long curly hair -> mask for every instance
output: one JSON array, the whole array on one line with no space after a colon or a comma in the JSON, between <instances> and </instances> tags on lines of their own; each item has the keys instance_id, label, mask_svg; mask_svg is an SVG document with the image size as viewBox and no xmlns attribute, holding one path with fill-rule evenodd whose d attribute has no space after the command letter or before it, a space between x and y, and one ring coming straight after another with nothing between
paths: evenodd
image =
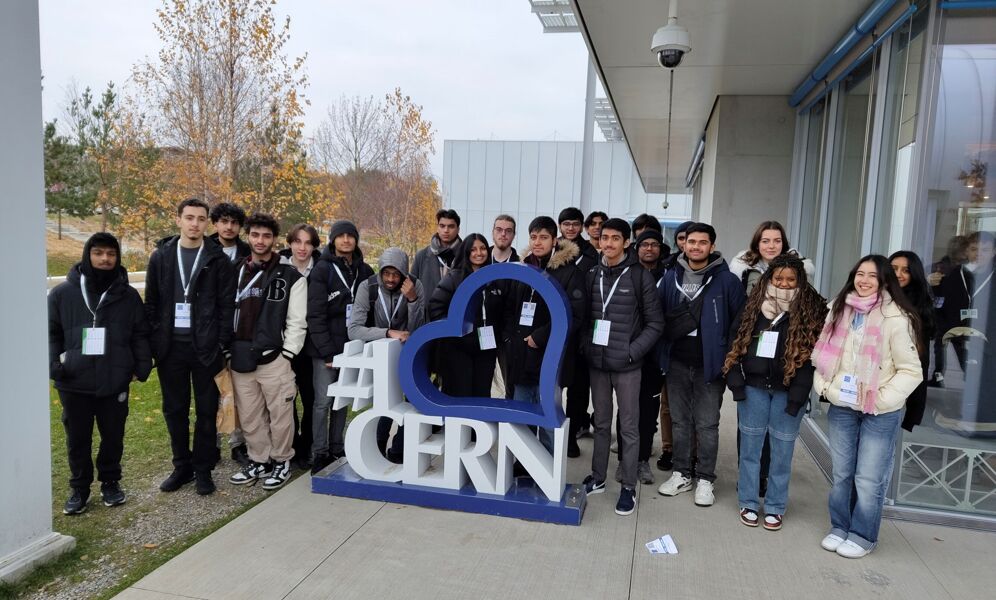
<instances>
[{"instance_id":1,"label":"long curly hair","mask_svg":"<svg viewBox=\"0 0 996 600\"><path fill-rule=\"evenodd\" d=\"M723 372L727 372L747 353L754 335L755 326L766 296L767 287L776 273L784 269L790 269L796 273L798 292L789 309L789 326L784 348L784 370L783 385L789 385L797 370L809 360L827 314L826 301L808 282L803 261L795 255L783 254L773 259L758 283L752 291L743 310L739 329L724 363Z\"/></svg>"}]
</instances>

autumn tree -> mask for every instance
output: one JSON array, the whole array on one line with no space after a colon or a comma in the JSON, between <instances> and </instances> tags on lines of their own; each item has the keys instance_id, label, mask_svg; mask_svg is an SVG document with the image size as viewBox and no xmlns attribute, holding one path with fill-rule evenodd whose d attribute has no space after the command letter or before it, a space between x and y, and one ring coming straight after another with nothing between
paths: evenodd
<instances>
[{"instance_id":1,"label":"autumn tree","mask_svg":"<svg viewBox=\"0 0 996 600\"><path fill-rule=\"evenodd\" d=\"M235 200L240 187L238 180L240 166L259 157L261 132L269 126L272 105L276 104L282 117L291 121L299 120L302 114L303 90L308 82L303 68L306 57L288 58L284 49L289 37L290 18L279 24L273 12L273 2L265 0L164 0L155 28L164 45L155 60L144 60L133 68L134 79L151 113L156 137L160 145L175 149L186 166L181 183L189 195L198 195L210 201Z\"/></svg>"},{"instance_id":2,"label":"autumn tree","mask_svg":"<svg viewBox=\"0 0 996 600\"><path fill-rule=\"evenodd\" d=\"M120 117L120 110L117 93L113 82L109 82L105 90L99 99L95 100L89 86L80 92L74 87L70 89L68 103L66 110L70 138L81 154L80 180L90 187L86 194L92 194L97 210L101 216L101 229L106 232L109 220L113 214L113 189L116 183L114 171L109 165L117 122Z\"/></svg>"},{"instance_id":3,"label":"autumn tree","mask_svg":"<svg viewBox=\"0 0 996 600\"><path fill-rule=\"evenodd\" d=\"M57 120L45 123L43 131L43 146L46 211L57 216L58 228L58 238L62 240L62 221L63 215L82 217L92 214L94 206L94 187L90 178L85 156L80 147L65 136L58 133Z\"/></svg>"}]
</instances>

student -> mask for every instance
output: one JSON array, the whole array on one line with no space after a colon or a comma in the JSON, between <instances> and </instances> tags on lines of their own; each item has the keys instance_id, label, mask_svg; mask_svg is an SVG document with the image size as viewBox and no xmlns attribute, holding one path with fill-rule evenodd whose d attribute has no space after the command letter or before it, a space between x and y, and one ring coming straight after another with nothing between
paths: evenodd
<instances>
[{"instance_id":1,"label":"student","mask_svg":"<svg viewBox=\"0 0 996 600\"><path fill-rule=\"evenodd\" d=\"M778 221L763 221L756 229L753 235L748 249L742 251L734 257L729 266L731 272L740 279L744 286L746 294L749 295L770 263L774 258L783 254L793 254L798 256L798 252L791 248L784 228ZM803 259L809 280L813 278L815 273L815 267L811 260Z\"/></svg>"},{"instance_id":2,"label":"student","mask_svg":"<svg viewBox=\"0 0 996 600\"><path fill-rule=\"evenodd\" d=\"M568 436L568 456L573 457L581 456L579 446L570 440L590 434L590 415L588 411L590 400L590 386L588 370L583 368L573 369L572 378L566 381L567 387L567 416L570 420ZM579 253L573 260L582 277L598 263L598 250L580 234L585 220L583 213L577 207L567 207L559 213L557 222L561 236L558 241L569 241L577 247ZM574 361L584 365L584 359L578 346L575 350Z\"/></svg>"},{"instance_id":3,"label":"student","mask_svg":"<svg viewBox=\"0 0 996 600\"><path fill-rule=\"evenodd\" d=\"M920 335L917 346L920 352L923 380L907 400L902 424L902 428L909 431L921 423L925 411L930 360L929 347L936 333L934 301L921 260L917 254L909 251L898 251L889 256L889 261L904 294L916 311L920 319Z\"/></svg>"},{"instance_id":4,"label":"student","mask_svg":"<svg viewBox=\"0 0 996 600\"><path fill-rule=\"evenodd\" d=\"M516 233L516 223L514 218L506 214L502 214L495 218L493 225L492 234L493 244L489 250L490 264L513 262L519 262L519 257L513 245Z\"/></svg>"},{"instance_id":5,"label":"student","mask_svg":"<svg viewBox=\"0 0 996 600\"><path fill-rule=\"evenodd\" d=\"M262 478L264 490L276 490L289 481L294 450L294 400L297 392L292 363L303 347L306 335L307 281L293 265L283 262L273 250L280 226L270 214L254 213L245 221L252 253L239 267L237 278L235 319L230 366L236 403L252 463L229 477L230 483L237 485L253 484Z\"/></svg>"},{"instance_id":6,"label":"student","mask_svg":"<svg viewBox=\"0 0 996 600\"><path fill-rule=\"evenodd\" d=\"M309 332L305 339L303 350L295 356L291 363L302 405L302 417L298 418L296 407L293 413L294 421L294 467L302 470L311 468L311 452L313 436L312 416L314 411L315 389L313 382L314 375L312 362L316 351ZM294 267L303 278L311 285L311 274L321 255L318 249L321 244L317 230L311 225L300 223L291 228L286 237L287 247L279 252L280 262Z\"/></svg>"},{"instance_id":7,"label":"student","mask_svg":"<svg viewBox=\"0 0 996 600\"><path fill-rule=\"evenodd\" d=\"M662 471L671 471L673 467L673 442L672 425L666 380L666 377L662 374L662 383L660 391L660 411L659 415L661 440L661 453L657 461L657 468ZM663 272L665 273L677 267L677 259L682 256L688 227L695 222L687 221L680 224L675 231L674 238L676 251L665 258L662 263ZM694 454L691 461L694 471Z\"/></svg>"},{"instance_id":8,"label":"student","mask_svg":"<svg viewBox=\"0 0 996 600\"><path fill-rule=\"evenodd\" d=\"M460 338L449 338L437 341L446 360L442 366L442 392L453 397L491 397L491 386L497 359L497 341L501 339L500 325L503 319L501 290L498 282L492 282L480 290L481 305L474 318L474 330ZM463 241L454 267L443 279L430 298L428 304L429 320L441 320L447 317L453 296L461 283L473 273L487 265L491 258L486 237L475 233L467 236Z\"/></svg>"},{"instance_id":9,"label":"student","mask_svg":"<svg viewBox=\"0 0 996 600\"><path fill-rule=\"evenodd\" d=\"M798 258L787 254L774 257L752 291L741 314L733 324L735 335L723 369L737 405L738 423L741 439L737 490L741 523L751 527L761 525L772 532L781 529L788 497L788 489L794 447L804 413L802 407L808 402L813 378L813 366L809 359L826 314L825 300L809 285L804 263ZM770 486L766 494L760 493L759 478L763 445L770 439L771 450L769 478ZM765 516L763 522L759 519L760 499L763 495Z\"/></svg>"},{"instance_id":10,"label":"student","mask_svg":"<svg viewBox=\"0 0 996 600\"><path fill-rule=\"evenodd\" d=\"M657 231L663 239L663 229L659 220L651 214L643 213L635 218L633 221L632 226L633 235L634 239L638 238L644 231L649 230ZM668 252L664 254L670 253L670 248L668 248Z\"/></svg>"},{"instance_id":11,"label":"student","mask_svg":"<svg viewBox=\"0 0 996 600\"><path fill-rule=\"evenodd\" d=\"M129 285L127 273L120 263L120 247L117 239L109 233L95 233L84 244L82 259L69 270L65 279L48 294L50 376L59 395L66 438L71 493L62 510L67 515L80 514L86 510L93 478L94 465L91 454L94 421L100 434L100 444L96 462L103 503L109 507L124 504L126 497L120 486L123 445L128 406L129 383L134 379L146 381L152 368L147 325L140 295Z\"/></svg>"},{"instance_id":12,"label":"student","mask_svg":"<svg viewBox=\"0 0 996 600\"><path fill-rule=\"evenodd\" d=\"M947 254L938 261L931 265L931 272L927 278L931 288L931 292L935 300L935 310L934 319L936 331L933 343L933 354L934 358L933 375L928 383L928 387L944 387L944 376L947 360L947 344L944 340L944 335L947 331L943 317L945 304L944 291L941 286L949 275L958 275L963 265L968 262L969 240L967 235L955 235L948 241ZM955 351L961 364L967 358L965 340L961 336L949 339L951 344Z\"/></svg>"},{"instance_id":13,"label":"student","mask_svg":"<svg viewBox=\"0 0 996 600\"><path fill-rule=\"evenodd\" d=\"M540 367L551 331L550 312L544 299L529 285L519 282L512 282L504 307L505 325L503 329L504 342L508 350L508 383L514 386L514 400L538 403ZM575 263L580 253L576 244L568 240L556 238L557 224L549 216L539 216L531 221L529 227L529 251L523 260L524 264L545 272L563 289L571 306L572 318L562 355L558 385L562 387L573 378L577 353L570 350L577 347L576 336L582 323L585 306L585 295L583 277ZM538 438L551 453L553 445L553 430L540 429Z\"/></svg>"},{"instance_id":14,"label":"student","mask_svg":"<svg viewBox=\"0 0 996 600\"><path fill-rule=\"evenodd\" d=\"M590 243L595 250L600 250L599 242L601 227L604 222L608 220L606 213L599 211L592 211L587 217L584 222L585 231L588 235Z\"/></svg>"},{"instance_id":15,"label":"student","mask_svg":"<svg viewBox=\"0 0 996 600\"><path fill-rule=\"evenodd\" d=\"M830 532L820 543L823 548L848 558L859 558L869 553L877 543L886 486L892 470L896 439L900 426L904 404L923 378L917 343L920 325L916 310L903 294L892 268L884 256L871 255L861 258L849 273L846 283L833 302L812 356L816 368L813 390L832 404L828 411L829 439L833 462L833 480L829 496Z\"/></svg>"},{"instance_id":16,"label":"student","mask_svg":"<svg viewBox=\"0 0 996 600\"><path fill-rule=\"evenodd\" d=\"M719 410L725 386L722 376L722 368L729 346L733 320L745 302L743 288L715 248L716 234L713 226L697 222L687 228L684 249L675 269L666 273L658 289L665 314L665 325L660 352L661 370L665 373L674 435L674 473L658 490L661 495L672 496L693 489L691 456L696 455L695 472L695 504L710 507L714 502L715 471L718 449Z\"/></svg>"},{"instance_id":17,"label":"student","mask_svg":"<svg viewBox=\"0 0 996 600\"><path fill-rule=\"evenodd\" d=\"M979 325L979 316L984 316L985 308L989 306L989 298L993 287L994 259L996 252L994 236L987 232L975 232L968 237L967 261L941 280L936 294L943 300L937 314L939 330L942 334L956 327L964 327L982 329ZM957 336L950 339L961 369L965 374L969 355L965 337ZM938 367L935 366L934 385L943 384L943 374L938 378Z\"/></svg>"},{"instance_id":18,"label":"student","mask_svg":"<svg viewBox=\"0 0 996 600\"><path fill-rule=\"evenodd\" d=\"M224 253L233 264L240 263L251 254L250 246L240 238L241 230L245 223L246 215L243 209L232 203L219 203L210 211L210 219L215 230L209 237L220 244Z\"/></svg>"},{"instance_id":19,"label":"student","mask_svg":"<svg viewBox=\"0 0 996 600\"><path fill-rule=\"evenodd\" d=\"M639 427L641 371L645 355L653 349L663 328L663 316L656 291L656 282L627 249L631 232L627 221L615 218L604 222L601 232L601 263L586 275L588 298L585 327L581 345L591 371L592 402L594 407L594 447L592 457L592 471L583 482L587 495L604 492L609 453L614 393L619 413L619 453L622 470L622 486L615 510L618 515L629 515L635 510L637 473L640 434Z\"/></svg>"},{"instance_id":20,"label":"student","mask_svg":"<svg viewBox=\"0 0 996 600\"><path fill-rule=\"evenodd\" d=\"M348 335L350 340L371 341L386 338L397 339L403 343L407 341L411 332L423 324L426 314L426 291L421 282L408 271L408 256L399 248L393 247L385 250L379 260L379 273L369 278L358 287L351 316L348 320ZM392 420L386 417L378 420L377 441L382 453L392 462L401 463L403 456L403 429L400 424L388 451L387 447Z\"/></svg>"},{"instance_id":21,"label":"student","mask_svg":"<svg viewBox=\"0 0 996 600\"><path fill-rule=\"evenodd\" d=\"M411 275L422 284L426 294L431 295L443 277L452 268L461 239L459 234L460 220L459 214L454 209L441 209L436 213L437 229L429 244L417 252L411 267Z\"/></svg>"},{"instance_id":22,"label":"student","mask_svg":"<svg viewBox=\"0 0 996 600\"><path fill-rule=\"evenodd\" d=\"M313 386L316 394L312 422L312 473L316 474L333 462L344 455L344 434L347 412L346 407L330 412L332 399L327 392L329 386L337 380L338 374L332 363L335 356L342 353L348 337L347 331L359 286L375 275L373 269L366 263L359 247L359 231L349 220L338 220L330 228L329 240L312 272L309 285L308 320L309 339L312 346Z\"/></svg>"},{"instance_id":23,"label":"student","mask_svg":"<svg viewBox=\"0 0 996 600\"><path fill-rule=\"evenodd\" d=\"M225 356L231 344L235 288L235 276L230 262L218 243L204 237L210 208L203 200L192 198L178 204L176 223L181 234L160 241L150 259L146 274L145 311L151 330L151 340L163 398L163 414L170 435L174 470L160 486L162 492L171 492L196 479L197 494L210 495L216 489L210 474L217 460L216 423L219 393L214 378L224 367ZM191 451L189 420L191 386L193 389L196 417Z\"/></svg>"}]
</instances>

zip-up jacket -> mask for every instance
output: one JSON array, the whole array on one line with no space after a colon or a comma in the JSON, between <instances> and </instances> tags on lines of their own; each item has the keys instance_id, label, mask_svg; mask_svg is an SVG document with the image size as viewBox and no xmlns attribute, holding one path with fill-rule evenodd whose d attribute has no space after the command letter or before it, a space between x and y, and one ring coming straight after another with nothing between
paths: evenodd
<instances>
[{"instance_id":1,"label":"zip-up jacket","mask_svg":"<svg viewBox=\"0 0 996 600\"><path fill-rule=\"evenodd\" d=\"M697 332L701 340L703 356L703 373L706 383L722 376L722 368L729 349L733 321L745 303L745 296L742 284L730 271L725 261L718 253L714 253L708 266L703 269L706 280L711 279L705 286L701 315ZM686 273L681 261L677 261L677 266L666 272L658 288L658 292L665 317L665 331L668 326L666 315L688 299L680 289ZM672 357L671 352L672 344L665 335L660 341L658 357L662 373L667 374Z\"/></svg>"},{"instance_id":2,"label":"zip-up jacket","mask_svg":"<svg viewBox=\"0 0 996 600\"><path fill-rule=\"evenodd\" d=\"M604 371L622 372L641 368L644 358L655 346L663 330L664 319L656 289L656 281L631 252L617 265L610 267L604 263L604 259L586 275L586 288L588 292L587 315L581 341L582 348L590 367ZM606 320L610 322L609 339L607 347L593 343L593 326L596 320ZM610 300L603 312L603 292L605 300Z\"/></svg>"},{"instance_id":3,"label":"zip-up jacket","mask_svg":"<svg viewBox=\"0 0 996 600\"><path fill-rule=\"evenodd\" d=\"M416 299L410 303L401 292L399 287L392 291L388 291L382 282L380 272L359 285L348 330L349 339L367 341L385 338L391 329L401 331L413 331L424 323L426 314L425 290L420 280L414 278L408 270L408 259L406 254L398 248L388 248L381 256L378 263L381 272L387 267L394 267L406 278L411 278L415 283Z\"/></svg>"},{"instance_id":4,"label":"zip-up jacket","mask_svg":"<svg viewBox=\"0 0 996 600\"><path fill-rule=\"evenodd\" d=\"M242 240L240 236L236 240L236 249L235 258L230 261L233 264L239 264L251 255L251 248L248 243ZM216 242L221 246L220 238L218 233L214 233L209 236L208 237Z\"/></svg>"},{"instance_id":5,"label":"zip-up jacket","mask_svg":"<svg viewBox=\"0 0 996 600\"><path fill-rule=\"evenodd\" d=\"M542 359L551 333L551 322L549 310L543 298L538 294L532 294L532 289L528 284L512 281L504 308L505 326L502 334L506 345L508 384L538 384ZM577 333L582 326L587 301L584 286L584 276L574 263L580 254L577 244L559 238L545 267L546 274L564 290L571 307L571 318L560 369L559 383L562 387L572 380L577 354ZM532 325L528 326L518 323L523 302L531 300L537 304ZM537 259L527 255L523 262L537 268ZM538 348L530 348L524 340L531 335Z\"/></svg>"},{"instance_id":6,"label":"zip-up jacket","mask_svg":"<svg viewBox=\"0 0 996 600\"><path fill-rule=\"evenodd\" d=\"M761 314L757 316L753 333L753 338L748 347L747 352L738 362L732 365L726 377L727 384L733 394L734 401L743 401L746 397L746 386L767 390L788 391L788 398L785 412L795 417L808 400L813 381L814 365L808 360L796 370L788 386L784 386L784 361L785 343L789 334L789 314L785 313L774 326L770 327L772 320ZM774 358L757 357L757 349L760 333L767 330L778 332ZM742 313L734 321L731 330L733 336L739 331Z\"/></svg>"},{"instance_id":7,"label":"zip-up jacket","mask_svg":"<svg viewBox=\"0 0 996 600\"><path fill-rule=\"evenodd\" d=\"M211 365L216 359L219 352L227 352L233 337L233 322L235 283L235 273L233 267L217 242L208 238L203 238L204 249L196 270L191 272L189 300L192 305L191 337L198 360L205 366ZM146 274L145 311L150 327L153 356L158 360L168 354L173 334L174 298L177 267L176 250L179 235L161 239L150 259Z\"/></svg>"},{"instance_id":8,"label":"zip-up jacket","mask_svg":"<svg viewBox=\"0 0 996 600\"><path fill-rule=\"evenodd\" d=\"M367 279L374 276L374 271L363 259L363 255L358 246L354 252L350 265L341 257L336 256L333 248L326 246L310 275L311 279L308 289L308 324L310 347L306 345L306 352L311 356L323 359L330 363L335 355L342 353L345 343L349 340L346 317L347 305L353 304L356 309L354 296ZM345 279L345 283L339 278L338 272ZM335 270L336 265L340 271Z\"/></svg>"},{"instance_id":9,"label":"zip-up jacket","mask_svg":"<svg viewBox=\"0 0 996 600\"><path fill-rule=\"evenodd\" d=\"M320 250L316 249L312 251L311 260L311 266L306 275L303 275L307 282L309 293L310 294L313 273L315 268L318 264L322 254ZM313 358L319 356L312 340L311 330L309 326L306 331L305 341L301 353ZM294 267L292 260L292 250L288 247L279 252L280 259L281 263Z\"/></svg>"},{"instance_id":10,"label":"zip-up jacket","mask_svg":"<svg viewBox=\"0 0 996 600\"><path fill-rule=\"evenodd\" d=\"M416 280L420 281L427 294L431 295L443 277L443 271L448 271L455 265L461 241L459 235L450 246L444 246L440 240L437 233L430 239L430 244L417 252L411 264L411 274Z\"/></svg>"},{"instance_id":11,"label":"zip-up jacket","mask_svg":"<svg viewBox=\"0 0 996 600\"><path fill-rule=\"evenodd\" d=\"M257 287L262 289L263 304L257 317L253 331L252 350L265 363L267 358L279 350L288 360L293 359L301 350L304 344L307 330L307 315L308 287L307 279L302 276L293 265L282 263L274 255L275 263L263 273ZM239 280L239 286L248 282Z\"/></svg>"},{"instance_id":12,"label":"zip-up jacket","mask_svg":"<svg viewBox=\"0 0 996 600\"><path fill-rule=\"evenodd\" d=\"M99 397L117 394L127 390L133 376L144 382L152 369L152 360L148 337L149 331L139 293L129 285L126 270L118 266L118 276L108 288L102 302L98 297L88 296L96 317L90 312L82 297L80 263L68 271L66 280L53 289L48 296L50 376L58 390L94 395ZM82 355L83 328L100 327L105 329L104 355Z\"/></svg>"},{"instance_id":13,"label":"zip-up jacket","mask_svg":"<svg viewBox=\"0 0 996 600\"><path fill-rule=\"evenodd\" d=\"M454 349L469 353L482 353L475 329L486 325L494 327L496 341L502 339L501 330L504 325L503 298L506 289L499 285L500 280L489 284L477 292L478 297L483 300L483 312L479 307L476 313L474 321L475 331L454 341ZM471 273L466 270L459 268L452 271L445 276L432 294L428 302L428 310L429 320L433 321L445 319L448 313L453 296L459 286ZM483 316L486 312L488 322L484 323Z\"/></svg>"},{"instance_id":14,"label":"zip-up jacket","mask_svg":"<svg viewBox=\"0 0 996 600\"><path fill-rule=\"evenodd\" d=\"M579 234L571 243L575 244L578 248L579 254L575 257L574 262L583 277L593 268L599 263L599 253L591 243L591 242ZM558 241L567 241L565 238L561 237Z\"/></svg>"}]
</instances>

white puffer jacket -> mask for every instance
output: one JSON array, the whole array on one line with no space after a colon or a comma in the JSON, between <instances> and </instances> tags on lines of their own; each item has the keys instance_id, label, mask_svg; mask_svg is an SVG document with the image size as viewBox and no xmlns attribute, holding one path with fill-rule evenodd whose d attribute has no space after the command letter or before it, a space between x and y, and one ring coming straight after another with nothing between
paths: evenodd
<instances>
[{"instance_id":1,"label":"white puffer jacket","mask_svg":"<svg viewBox=\"0 0 996 600\"><path fill-rule=\"evenodd\" d=\"M882 358L879 368L878 396L875 407L875 414L894 412L903 408L907 399L923 379L921 364L909 319L893 301L887 300L879 310L883 311L882 337L883 341ZM840 392L843 373L854 373L854 361L858 357L860 338L849 326L847 337L842 347L843 353L837 372L827 379L817 370L814 374L813 390L835 405L857 410L862 407L840 401ZM827 320L832 319L832 307L831 303Z\"/></svg>"}]
</instances>

